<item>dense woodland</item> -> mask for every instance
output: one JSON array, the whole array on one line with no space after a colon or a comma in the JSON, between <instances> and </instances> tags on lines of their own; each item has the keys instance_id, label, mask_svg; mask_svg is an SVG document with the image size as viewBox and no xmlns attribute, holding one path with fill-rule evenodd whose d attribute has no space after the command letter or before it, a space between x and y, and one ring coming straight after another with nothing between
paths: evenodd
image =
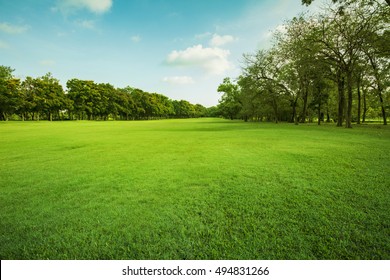
<instances>
[{"instance_id":1,"label":"dense woodland","mask_svg":"<svg viewBox=\"0 0 390 280\"><path fill-rule=\"evenodd\" d=\"M315 121L337 122L337 126L351 127L352 122L363 123L370 119L379 119L386 125L390 102L390 1L354 0L335 0L315 16L302 15L288 21L274 32L272 40L272 47L252 54L245 54L242 74L236 79L225 78L217 90L223 94L218 107L219 113L227 118L250 120L286 121L300 123ZM311 5L312 0L302 0L303 4Z\"/></svg>"},{"instance_id":2,"label":"dense woodland","mask_svg":"<svg viewBox=\"0 0 390 280\"><path fill-rule=\"evenodd\" d=\"M178 101L170 99L162 94L150 93L132 87L116 88L112 85L107 83L98 84L93 81L74 79L68 80L66 85L67 89L65 92L59 81L49 73L42 77L34 78L28 77L23 81L12 76L13 69L5 66L0 66L0 120L14 119L21 120L38 120L42 119L53 120L106 120L110 119L133 120L139 120L165 118L188 118L205 116L206 108L199 104L194 105L184 100Z\"/></svg>"}]
</instances>

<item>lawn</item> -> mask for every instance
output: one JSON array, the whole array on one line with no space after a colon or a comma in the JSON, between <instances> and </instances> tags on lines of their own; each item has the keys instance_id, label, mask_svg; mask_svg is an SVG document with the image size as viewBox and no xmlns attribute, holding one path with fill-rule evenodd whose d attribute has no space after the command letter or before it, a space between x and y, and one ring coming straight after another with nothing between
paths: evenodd
<instances>
[{"instance_id":1,"label":"lawn","mask_svg":"<svg viewBox=\"0 0 390 280\"><path fill-rule=\"evenodd\" d=\"M193 119L185 120L82 122L0 122L0 259L352 259L390 259L390 128L377 125L356 126L352 129L338 128L333 125L318 126L311 124L295 126L291 124L249 123L216 119Z\"/></svg>"}]
</instances>

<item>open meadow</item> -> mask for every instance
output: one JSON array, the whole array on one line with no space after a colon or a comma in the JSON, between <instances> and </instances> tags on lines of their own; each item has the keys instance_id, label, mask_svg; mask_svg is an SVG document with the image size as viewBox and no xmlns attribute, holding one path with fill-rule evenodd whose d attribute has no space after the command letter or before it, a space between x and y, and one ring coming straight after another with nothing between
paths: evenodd
<instances>
[{"instance_id":1,"label":"open meadow","mask_svg":"<svg viewBox=\"0 0 390 280\"><path fill-rule=\"evenodd\" d=\"M217 119L190 119L184 120L135 121L9 122L0 122L0 259L314 259L390 259L390 128L378 125L356 126L352 129L338 128L333 124L319 126L312 124L295 126L291 124L249 123Z\"/></svg>"}]
</instances>

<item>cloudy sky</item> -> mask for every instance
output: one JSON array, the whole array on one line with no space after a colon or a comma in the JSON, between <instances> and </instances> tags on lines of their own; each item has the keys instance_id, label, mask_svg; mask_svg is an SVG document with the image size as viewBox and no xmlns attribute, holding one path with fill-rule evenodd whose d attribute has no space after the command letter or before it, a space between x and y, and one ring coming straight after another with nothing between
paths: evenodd
<instances>
[{"instance_id":1,"label":"cloudy sky","mask_svg":"<svg viewBox=\"0 0 390 280\"><path fill-rule=\"evenodd\" d=\"M237 77L240 72L242 54L251 52L269 45L271 31L301 12L314 10L315 6L307 8L301 5L300 0L96 0L0 0L0 64L12 67L16 76L23 79L27 76L38 77L50 72L65 85L68 79L77 78L110 83L117 87L133 86L149 92L161 93L173 99L183 99L208 106L217 105L220 94L215 90L225 77Z\"/></svg>"}]
</instances>

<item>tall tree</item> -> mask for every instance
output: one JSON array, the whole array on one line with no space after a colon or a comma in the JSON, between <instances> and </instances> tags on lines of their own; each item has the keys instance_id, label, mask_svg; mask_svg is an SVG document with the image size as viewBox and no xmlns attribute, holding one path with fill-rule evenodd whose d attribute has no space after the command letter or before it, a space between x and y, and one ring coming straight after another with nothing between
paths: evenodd
<instances>
[{"instance_id":1,"label":"tall tree","mask_svg":"<svg viewBox=\"0 0 390 280\"><path fill-rule=\"evenodd\" d=\"M43 111L46 115L49 121L53 121L53 115L59 116L59 111L63 109L65 101L64 102L65 97L63 89L59 82L59 80L54 78L51 73L48 73L40 78L36 79L36 86L40 87L40 93L43 100Z\"/></svg>"},{"instance_id":2,"label":"tall tree","mask_svg":"<svg viewBox=\"0 0 390 280\"><path fill-rule=\"evenodd\" d=\"M353 90L355 86L354 74L358 68L358 63L363 51L362 47L367 37L372 31L372 22L378 9L367 8L367 1L363 1L359 2L352 2L344 9L342 13L337 9L329 8L326 14L323 15L319 24L321 36L319 40L323 46L321 53L327 60L333 64L334 71L336 74L339 91L339 117L338 126L342 124L342 115L344 108L344 86L347 91L347 98L345 120L346 118L346 127L351 128L352 122ZM362 12L368 16L361 16Z\"/></svg>"},{"instance_id":3,"label":"tall tree","mask_svg":"<svg viewBox=\"0 0 390 280\"><path fill-rule=\"evenodd\" d=\"M220 84L218 88L218 92L223 93L223 94L220 100L220 110L224 117L230 118L232 120L239 117L239 114L242 108L242 103L240 99L240 91L238 85L231 82L230 78L225 78L222 84Z\"/></svg>"},{"instance_id":4,"label":"tall tree","mask_svg":"<svg viewBox=\"0 0 390 280\"><path fill-rule=\"evenodd\" d=\"M367 31L363 39L361 46L362 52L371 68L365 73L368 74L374 82L372 84L376 92L380 102L381 109L381 113L383 120L383 124L387 126L387 117L384 93L389 85L390 75L390 32L388 29L390 22L390 9L382 5L372 7L371 9L361 9L357 11L359 17L364 19L367 23Z\"/></svg>"},{"instance_id":5,"label":"tall tree","mask_svg":"<svg viewBox=\"0 0 390 280\"><path fill-rule=\"evenodd\" d=\"M5 66L0 66L0 120L8 120L11 115L17 111L18 104L20 92L20 80L13 77L13 69L9 67Z\"/></svg>"}]
</instances>

